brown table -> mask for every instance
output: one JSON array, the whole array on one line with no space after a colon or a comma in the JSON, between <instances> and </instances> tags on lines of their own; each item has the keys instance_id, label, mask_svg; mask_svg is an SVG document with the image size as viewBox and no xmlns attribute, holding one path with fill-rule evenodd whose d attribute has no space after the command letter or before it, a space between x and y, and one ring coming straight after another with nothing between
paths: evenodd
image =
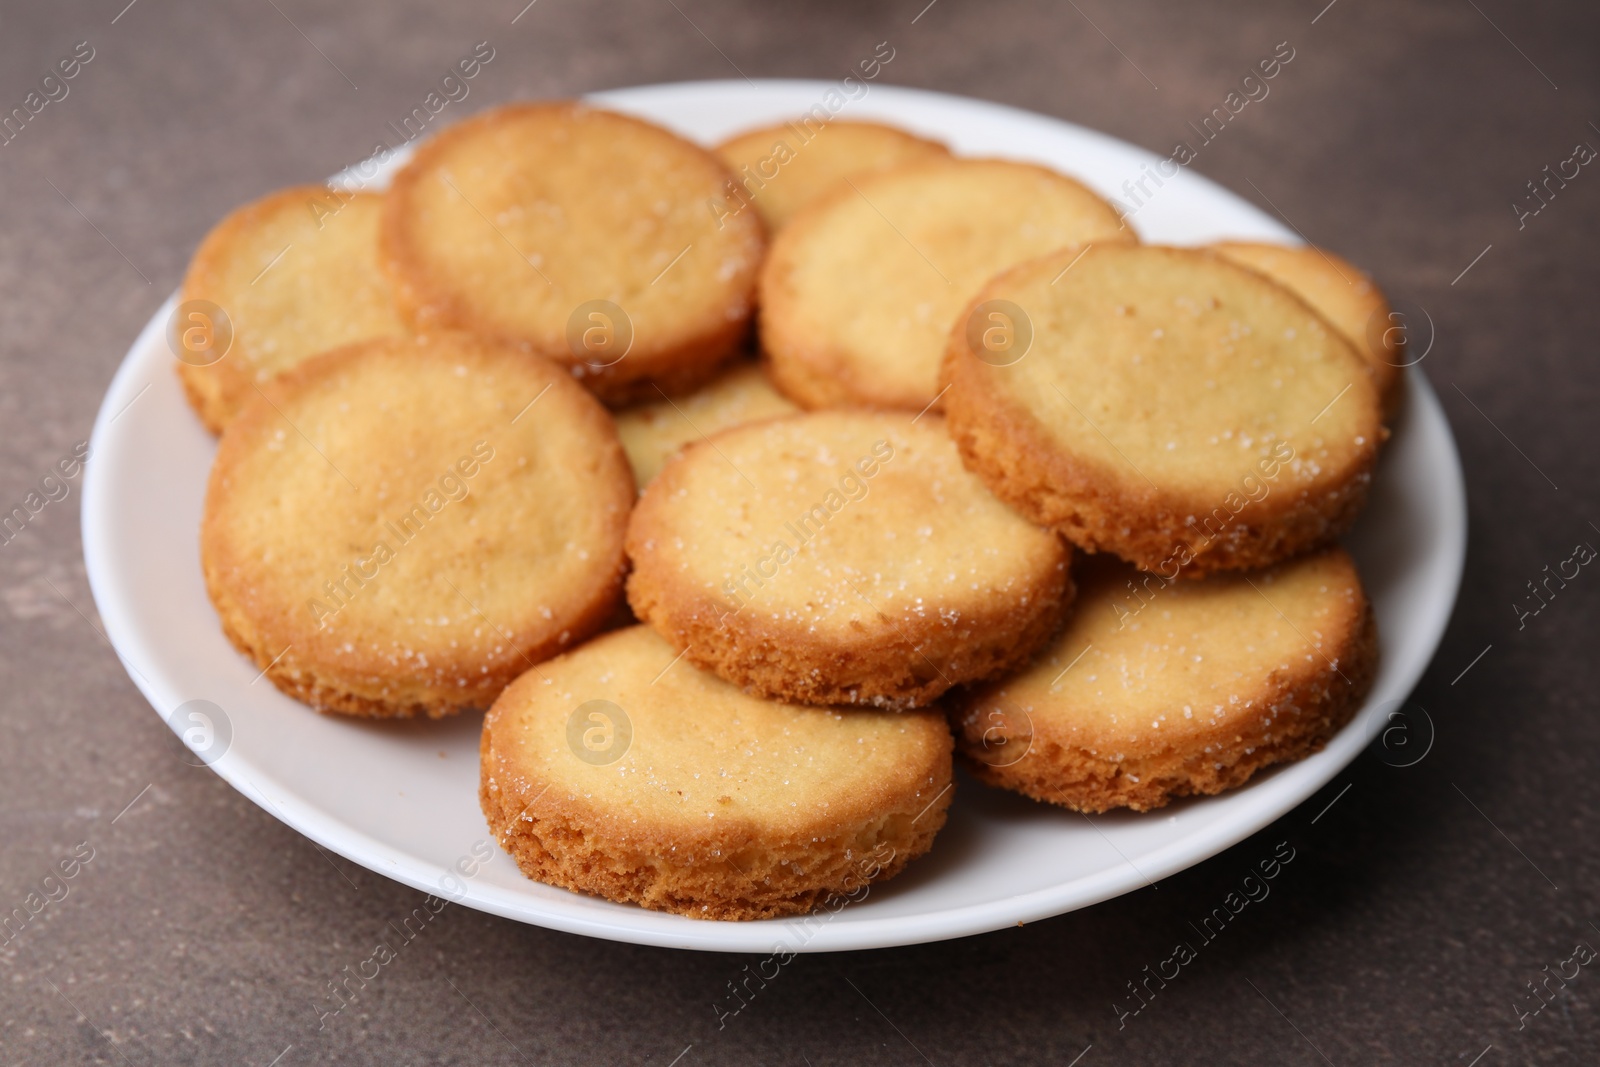
<instances>
[{"instance_id":1,"label":"brown table","mask_svg":"<svg viewBox=\"0 0 1600 1067\"><path fill-rule=\"evenodd\" d=\"M178 278L197 240L226 209L279 185L317 179L357 159L479 40L497 49L462 110L511 99L710 76L837 76L881 40L897 49L885 80L973 95L1071 119L1165 153L1280 41L1296 59L1193 165L1372 270L1397 299L1428 310L1438 335L1424 366L1456 427L1471 493L1471 547L1461 605L1416 698L1438 726L1433 751L1405 770L1365 756L1296 813L1199 868L1086 911L990 935L907 949L800 958L719 1033L713 1006L748 959L607 944L450 908L411 952L320 1033L313 1001L418 894L318 849L201 768L190 767L101 639L81 560L76 487L0 551L0 908L18 904L82 841L95 855L22 933L0 947L0 1062L20 1063L643 1063L664 1064L1337 1063L1595 1063L1600 967L1582 967L1536 1016L1528 984L1562 968L1578 940L1599 947L1596 621L1600 579L1586 571L1520 631L1513 603L1579 540L1600 544L1595 415L1600 174L1586 167L1534 215L1527 183L1600 138L1594 5L1516 6L1504 0L1279 5L950 1L803 5L641 0L595 8L566 0L464 4L120 1L28 5L0 6L0 108L13 108L81 41L94 54L0 153L0 490L7 509L82 439L128 342ZM1251 908L1122 1029L1112 1003L1280 840L1298 851L1266 902Z\"/></svg>"}]
</instances>

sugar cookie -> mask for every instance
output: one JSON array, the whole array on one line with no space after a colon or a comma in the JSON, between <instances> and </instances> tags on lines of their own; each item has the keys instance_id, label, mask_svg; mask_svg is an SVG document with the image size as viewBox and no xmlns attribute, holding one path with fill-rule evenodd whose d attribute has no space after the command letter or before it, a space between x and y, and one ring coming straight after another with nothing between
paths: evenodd
<instances>
[{"instance_id":1,"label":"sugar cookie","mask_svg":"<svg viewBox=\"0 0 1600 1067\"><path fill-rule=\"evenodd\" d=\"M1077 242L1122 243L1136 240L1109 204L1075 181L1039 166L998 160L963 159L912 165L854 180L825 197L777 235L761 277L761 342L777 386L806 408L855 405L922 410L937 401L940 359L950 331L973 294L997 271Z\"/></svg>"},{"instance_id":2,"label":"sugar cookie","mask_svg":"<svg viewBox=\"0 0 1600 1067\"><path fill-rule=\"evenodd\" d=\"M834 120L822 125L802 117L790 122L749 131L727 140L714 150L734 174L734 186L719 204L719 212L739 212L752 205L774 233L804 208L847 178L854 179L899 165L948 158L947 146L881 123Z\"/></svg>"},{"instance_id":3,"label":"sugar cookie","mask_svg":"<svg viewBox=\"0 0 1600 1067\"><path fill-rule=\"evenodd\" d=\"M1377 643L1372 613L1351 560L1342 549L1332 548L1260 572L1216 575L1197 582L1167 582L1102 557L1085 569L1075 610L1067 626L1032 666L1015 676L964 694L951 710L963 759L982 781L1087 813L1125 806L1143 812L1189 794L1213 794L1240 785L1265 766L1298 759L1316 750L1350 719L1369 688L1376 667Z\"/></svg>"},{"instance_id":4,"label":"sugar cookie","mask_svg":"<svg viewBox=\"0 0 1600 1067\"><path fill-rule=\"evenodd\" d=\"M403 335L408 331L395 305L393 289L378 259L378 231L382 200L378 194L307 185L285 189L237 209L214 228L199 245L182 284L178 319L172 326L178 372L188 398L208 429L217 434L254 394L254 387L322 351L369 338Z\"/></svg>"},{"instance_id":5,"label":"sugar cookie","mask_svg":"<svg viewBox=\"0 0 1600 1067\"><path fill-rule=\"evenodd\" d=\"M680 452L645 490L629 527L629 600L636 614L684 651L687 659L761 695L809 703L914 706L929 703L953 685L996 676L1023 663L1054 629L1070 596L1067 546L1053 533L1033 525L1000 502L966 469L936 415L842 410L804 414L725 430Z\"/></svg>"},{"instance_id":6,"label":"sugar cookie","mask_svg":"<svg viewBox=\"0 0 1600 1067\"><path fill-rule=\"evenodd\" d=\"M652 381L673 392L703 380L745 340L765 240L761 221L751 212L718 222L705 204L723 191L730 175L711 153L655 125L583 104L562 102L505 106L462 122L422 145L387 193L381 244L403 308L421 328L457 327L515 342L562 363L609 404L653 397Z\"/></svg>"},{"instance_id":7,"label":"sugar cookie","mask_svg":"<svg viewBox=\"0 0 1600 1067\"><path fill-rule=\"evenodd\" d=\"M741 361L696 391L675 397L658 395L658 399L616 413L617 428L641 490L654 478L666 461L684 445L734 425L796 413L799 409L773 387L759 366Z\"/></svg>"},{"instance_id":8,"label":"sugar cookie","mask_svg":"<svg viewBox=\"0 0 1600 1067\"><path fill-rule=\"evenodd\" d=\"M617 602L624 567L623 536L635 490L623 451L606 411L556 364L470 335L367 341L316 357L269 384L234 419L221 438L206 497L200 549L208 589L228 637L284 692L322 709L372 717L439 716L487 704L529 665L575 644L604 623Z\"/></svg>"},{"instance_id":9,"label":"sugar cookie","mask_svg":"<svg viewBox=\"0 0 1600 1067\"><path fill-rule=\"evenodd\" d=\"M945 820L951 794L951 737L941 713L807 707L759 699L677 659L673 647L643 625L605 635L524 675L506 690L486 716L482 740L480 801L492 832L529 878L701 919L754 919L807 912L829 897L857 899L928 849Z\"/></svg>"},{"instance_id":10,"label":"sugar cookie","mask_svg":"<svg viewBox=\"0 0 1600 1067\"><path fill-rule=\"evenodd\" d=\"M1330 542L1351 525L1365 499L1381 435L1377 392L1364 359L1307 304L1264 277L1207 251L1141 246L1096 246L1086 251L1070 249L1003 273L982 290L949 341L944 402L950 429L967 462L1001 497L1038 522L1056 527L1082 548L1110 552L1166 577L1262 567ZM991 330L1009 339L998 348L988 347Z\"/></svg>"}]
</instances>

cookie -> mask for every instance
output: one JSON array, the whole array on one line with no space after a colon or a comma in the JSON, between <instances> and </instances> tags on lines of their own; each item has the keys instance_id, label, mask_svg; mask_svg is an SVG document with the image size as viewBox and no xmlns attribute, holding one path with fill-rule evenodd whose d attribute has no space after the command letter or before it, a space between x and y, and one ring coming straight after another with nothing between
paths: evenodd
<instances>
[{"instance_id":1,"label":"cookie","mask_svg":"<svg viewBox=\"0 0 1600 1067\"><path fill-rule=\"evenodd\" d=\"M1363 271L1331 252L1308 245L1288 246L1268 243L1227 241L1211 247L1231 261L1261 272L1298 295L1350 341L1371 367L1386 414L1392 414L1397 407L1402 379L1400 368L1406 364L1405 346L1406 334L1404 321L1393 312L1386 297Z\"/></svg>"},{"instance_id":2,"label":"cookie","mask_svg":"<svg viewBox=\"0 0 1600 1067\"><path fill-rule=\"evenodd\" d=\"M872 122L833 121L823 124L801 118L794 121L745 132L722 143L714 150L734 175L734 185L719 206L719 212L739 212L753 206L774 233L801 210L843 181L905 164L949 158L947 146L891 126Z\"/></svg>"},{"instance_id":3,"label":"cookie","mask_svg":"<svg viewBox=\"0 0 1600 1067\"><path fill-rule=\"evenodd\" d=\"M1008 271L983 288L951 337L945 368L947 422L965 460L1001 498L1090 551L1108 551L1164 577L1199 577L1217 570L1262 568L1332 541L1352 524L1364 501L1382 434L1377 390L1365 360L1307 304L1263 276L1203 250L1098 244L1086 251L1069 249Z\"/></svg>"},{"instance_id":4,"label":"cookie","mask_svg":"<svg viewBox=\"0 0 1600 1067\"><path fill-rule=\"evenodd\" d=\"M1111 205L1075 181L1039 166L998 160L961 159L912 165L851 181L812 206L777 235L761 276L761 344L777 387L806 408L854 405L922 411L939 398L939 364L949 333L974 293L993 275L1008 266L1081 242L1116 244L1136 240Z\"/></svg>"},{"instance_id":5,"label":"cookie","mask_svg":"<svg viewBox=\"0 0 1600 1067\"><path fill-rule=\"evenodd\" d=\"M383 207L382 250L404 311L419 328L456 327L518 343L565 365L605 402L618 404L654 396L652 382L673 393L701 382L738 349L748 332L756 275L766 245L762 224L753 212L718 221L705 205L721 195L731 176L713 154L642 120L576 103L561 102L505 106L460 123L426 142L394 180Z\"/></svg>"},{"instance_id":6,"label":"cookie","mask_svg":"<svg viewBox=\"0 0 1600 1067\"><path fill-rule=\"evenodd\" d=\"M1165 582L1117 561L1097 558L1082 576L1073 618L1037 662L1018 675L968 693L951 705L959 752L978 779L1038 799L1088 813L1124 807L1146 812L1187 794L1213 794L1241 785L1262 768L1316 752L1354 713L1370 687L1378 657L1373 614L1350 557L1337 546L1255 573L1220 574L1195 582Z\"/></svg>"},{"instance_id":7,"label":"cookie","mask_svg":"<svg viewBox=\"0 0 1600 1067\"><path fill-rule=\"evenodd\" d=\"M378 194L311 185L287 188L233 211L203 239L182 283L178 319L173 325L179 362L175 365L190 402L210 431L218 434L254 393L254 387L328 349L370 338L405 335L408 331L395 306L393 289L378 259L378 233L382 199Z\"/></svg>"},{"instance_id":8,"label":"cookie","mask_svg":"<svg viewBox=\"0 0 1600 1067\"><path fill-rule=\"evenodd\" d=\"M660 393L656 402L642 404L616 413L617 428L640 490L654 478L666 461L684 445L735 425L796 413L799 409L775 389L757 364L740 362L698 390L673 398Z\"/></svg>"},{"instance_id":9,"label":"cookie","mask_svg":"<svg viewBox=\"0 0 1600 1067\"><path fill-rule=\"evenodd\" d=\"M951 737L940 713L806 707L759 699L676 659L675 649L642 625L605 635L524 675L504 692L485 718L481 747L480 803L493 834L530 879L696 918L745 920L803 913L825 901L862 899L870 884L891 877L930 847L945 818L951 795Z\"/></svg>"},{"instance_id":10,"label":"cookie","mask_svg":"<svg viewBox=\"0 0 1600 1067\"><path fill-rule=\"evenodd\" d=\"M835 409L736 427L685 447L647 487L630 522L628 599L636 615L668 638L690 661L762 696L807 703L924 706L954 685L994 677L1018 666L1051 634L1070 598L1069 549L1054 533L1034 526L996 499L963 465L938 416Z\"/></svg>"},{"instance_id":11,"label":"cookie","mask_svg":"<svg viewBox=\"0 0 1600 1067\"><path fill-rule=\"evenodd\" d=\"M320 709L370 717L444 716L470 707L485 707L528 666L574 645L603 625L617 604L624 567L623 536L636 489L608 413L563 370L549 361L470 335L367 341L318 356L262 387L222 434L205 501L200 550L207 587L227 635L282 691Z\"/></svg>"}]
</instances>

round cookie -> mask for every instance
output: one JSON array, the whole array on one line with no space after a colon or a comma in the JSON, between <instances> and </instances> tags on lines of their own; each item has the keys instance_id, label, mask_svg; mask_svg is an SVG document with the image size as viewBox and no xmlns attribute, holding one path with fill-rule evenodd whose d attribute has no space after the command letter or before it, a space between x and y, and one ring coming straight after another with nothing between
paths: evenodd
<instances>
[{"instance_id":1,"label":"round cookie","mask_svg":"<svg viewBox=\"0 0 1600 1067\"><path fill-rule=\"evenodd\" d=\"M1406 361L1404 324L1396 322L1386 297L1363 271L1331 252L1308 245L1292 246L1258 242L1224 241L1210 247L1231 261L1261 272L1298 295L1350 341L1371 367L1386 414L1392 414L1397 407L1402 379L1400 372Z\"/></svg>"},{"instance_id":2,"label":"round cookie","mask_svg":"<svg viewBox=\"0 0 1600 1067\"><path fill-rule=\"evenodd\" d=\"M209 430L217 434L254 394L254 387L322 351L369 338L404 335L408 331L395 305L393 289L378 259L378 233L382 199L378 194L307 185L282 190L233 211L204 238L190 264L181 288L177 333L178 372L189 400ZM211 355L229 329L232 339L218 360ZM188 306L194 300L220 308L227 321L206 306Z\"/></svg>"},{"instance_id":3,"label":"round cookie","mask_svg":"<svg viewBox=\"0 0 1600 1067\"><path fill-rule=\"evenodd\" d=\"M1238 786L1263 767L1300 758L1317 750L1351 718L1370 687L1377 661L1376 630L1368 602L1349 556L1337 546L1253 574L1221 574L1196 582L1166 582L1110 559L1096 559L1081 577L1078 602L1069 624L1030 668L1005 681L966 693L952 709L959 752L982 781L1076 810L1097 813L1121 806L1147 812L1183 795L1216 793Z\"/></svg>"},{"instance_id":4,"label":"round cookie","mask_svg":"<svg viewBox=\"0 0 1600 1067\"><path fill-rule=\"evenodd\" d=\"M641 490L655 477L667 460L686 444L735 425L796 413L799 409L773 387L758 364L740 362L699 389L682 396L639 405L616 413L616 426Z\"/></svg>"},{"instance_id":5,"label":"round cookie","mask_svg":"<svg viewBox=\"0 0 1600 1067\"><path fill-rule=\"evenodd\" d=\"M713 150L734 174L735 186L729 195L729 209L739 211L752 204L772 232L787 224L798 212L848 178L857 179L871 173L906 164L950 157L947 146L881 123L832 120L822 125L803 117L790 122L748 131L727 140Z\"/></svg>"},{"instance_id":6,"label":"round cookie","mask_svg":"<svg viewBox=\"0 0 1600 1067\"><path fill-rule=\"evenodd\" d=\"M950 331L974 293L999 270L1079 242L1126 243L1136 239L1109 204L1077 182L1039 166L999 160L962 159L916 164L861 178L834 190L777 235L761 276L761 343L776 385L803 406L810 408L853 405L922 410L939 399L939 362Z\"/></svg>"},{"instance_id":7,"label":"round cookie","mask_svg":"<svg viewBox=\"0 0 1600 1067\"><path fill-rule=\"evenodd\" d=\"M934 713L808 707L762 700L676 659L675 649L641 625L606 635L523 676L506 690L485 718L481 747L480 803L494 836L529 878L696 918L742 920L803 913L829 900L859 899L868 884L891 877L928 849L945 819L951 793L951 738L944 716Z\"/></svg>"},{"instance_id":8,"label":"round cookie","mask_svg":"<svg viewBox=\"0 0 1600 1067\"><path fill-rule=\"evenodd\" d=\"M1352 524L1365 499L1382 430L1376 387L1364 360L1322 317L1284 288L1207 250L1098 245L1086 251L1069 249L1003 273L983 289L951 338L945 366L947 423L967 462L1001 498L1090 551L1108 551L1164 577L1263 567L1330 542ZM985 340L1003 319L1007 345L990 348Z\"/></svg>"},{"instance_id":9,"label":"round cookie","mask_svg":"<svg viewBox=\"0 0 1600 1067\"><path fill-rule=\"evenodd\" d=\"M528 666L575 644L604 624L617 602L624 568L623 535L636 489L606 410L554 363L478 338L460 334L364 342L315 357L264 387L223 432L211 474L201 530L201 556L208 590L228 637L284 692L321 709L374 717L444 716L468 707L485 707Z\"/></svg>"},{"instance_id":10,"label":"round cookie","mask_svg":"<svg viewBox=\"0 0 1600 1067\"><path fill-rule=\"evenodd\" d=\"M754 212L719 220L707 206L723 195L730 176L715 156L663 129L630 117L573 102L505 106L458 124L425 143L392 183L385 204L381 246L404 310L420 328L457 327L522 344L565 365L608 404L648 398L652 381L672 392L705 380L745 339L766 238Z\"/></svg>"},{"instance_id":11,"label":"round cookie","mask_svg":"<svg viewBox=\"0 0 1600 1067\"><path fill-rule=\"evenodd\" d=\"M1024 663L1056 627L1071 593L1068 547L1053 533L1033 525L1000 502L964 467L938 416L835 409L735 427L684 448L646 489L630 522L628 599L634 611L697 664L759 695L808 703L916 707L933 701L952 686L999 675Z\"/></svg>"}]
</instances>

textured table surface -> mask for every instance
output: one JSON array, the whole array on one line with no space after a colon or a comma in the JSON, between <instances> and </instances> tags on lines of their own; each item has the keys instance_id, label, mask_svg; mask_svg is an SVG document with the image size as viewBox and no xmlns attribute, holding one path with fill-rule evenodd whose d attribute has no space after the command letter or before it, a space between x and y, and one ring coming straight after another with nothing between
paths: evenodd
<instances>
[{"instance_id":1,"label":"textured table surface","mask_svg":"<svg viewBox=\"0 0 1600 1067\"><path fill-rule=\"evenodd\" d=\"M798 959L721 1030L713 1006L749 959L606 944L450 907L420 944L323 1029L312 1003L419 894L319 850L202 768L190 767L101 639L80 555L78 483L0 550L0 907L18 906L75 847L94 856L24 931L0 946L0 1063L201 1063L1102 1064L1597 1063L1600 967L1571 964L1577 942L1600 947L1597 612L1600 576L1585 570L1538 613L1518 620L1529 582L1600 536L1596 420L1600 178L1590 167L1535 201L1526 184L1600 139L1596 7L1469 0L1395 4L1316 0L1288 4L935 0L787 5L665 0L582 6L572 0L360 3L7 0L0 8L0 107L9 112L81 41L94 56L0 154L0 496L7 511L84 438L117 362L213 220L243 200L350 164L479 40L497 50L466 107L650 82L735 76L837 77L881 40L897 49L885 81L962 93L1068 118L1163 153L1281 41L1297 58L1193 165L1371 270L1398 301L1431 315L1435 341L1423 365L1453 422L1468 478L1472 540L1461 600L1437 658L1414 695L1438 731L1427 758L1401 769L1365 755L1304 806L1231 851L1154 887L1054 920L939 945ZM1251 908L1135 1016L1126 989L1281 840L1297 850L1267 901Z\"/></svg>"}]
</instances>

